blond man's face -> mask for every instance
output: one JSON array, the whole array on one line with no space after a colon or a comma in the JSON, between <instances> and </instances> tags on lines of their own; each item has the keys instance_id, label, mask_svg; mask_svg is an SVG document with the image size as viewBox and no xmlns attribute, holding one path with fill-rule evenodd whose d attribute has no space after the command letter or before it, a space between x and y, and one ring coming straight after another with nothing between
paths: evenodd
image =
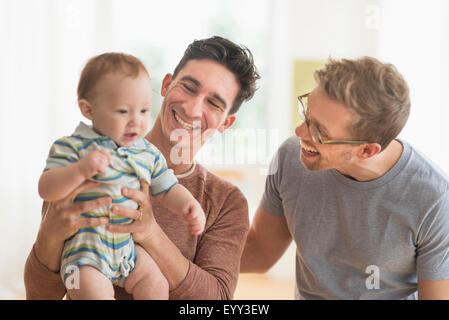
<instances>
[{"instance_id":1,"label":"blond man's face","mask_svg":"<svg viewBox=\"0 0 449 320\"><path fill-rule=\"evenodd\" d=\"M322 89L317 88L310 93L308 100L308 105L307 116L310 122L314 124L319 131L322 138L328 140L351 140L351 135L347 129L354 120L356 116L351 111L342 104L329 98ZM353 152L356 147L349 145L332 145L318 144L313 142L307 127L306 123L303 123L294 130L296 134L301 140L301 150L300 159L304 166L311 170L318 170L335 169L343 171L349 164L354 155Z\"/></svg>"}]
</instances>

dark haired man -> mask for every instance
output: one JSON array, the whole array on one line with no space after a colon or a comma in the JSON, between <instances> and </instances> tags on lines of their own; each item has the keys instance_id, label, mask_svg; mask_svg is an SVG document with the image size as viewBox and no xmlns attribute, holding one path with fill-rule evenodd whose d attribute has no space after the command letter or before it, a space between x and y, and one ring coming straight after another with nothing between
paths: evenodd
<instances>
[{"instance_id":1,"label":"dark haired man","mask_svg":"<svg viewBox=\"0 0 449 320\"><path fill-rule=\"evenodd\" d=\"M248 227L247 201L239 189L208 171L193 160L198 149L188 143L182 146L180 151L188 155L180 161L173 161L172 149L178 143L171 138L175 131L192 138L214 130L222 132L233 124L236 112L243 101L251 98L256 90L255 83L259 77L249 50L221 37L214 37L193 42L188 48L173 76L169 74L164 78L161 91L164 101L156 122L147 137L164 154L169 168L173 169L179 180L201 204L207 216L205 231L201 236L191 236L181 219L176 220L154 199L149 199L148 186L144 185L142 191L132 190L123 190L124 195L138 202L143 213L143 217L139 211L113 205L111 210L116 214L136 220L130 225L110 225L109 230L115 232L132 232L134 241L142 246L153 258L169 283L170 299L232 299L237 282L239 263ZM38 236L25 266L25 284L28 299L61 299L65 293L65 287L57 273L63 242L82 227L109 223L104 219L87 219L80 215L87 210L111 204L110 199L102 198L88 202L73 204L75 194L92 186L93 182L85 182L71 195L63 200L49 204L45 203L43 209L43 218ZM116 288L116 299L131 298L122 288ZM199 146L206 141L201 139Z\"/></svg>"}]
</instances>

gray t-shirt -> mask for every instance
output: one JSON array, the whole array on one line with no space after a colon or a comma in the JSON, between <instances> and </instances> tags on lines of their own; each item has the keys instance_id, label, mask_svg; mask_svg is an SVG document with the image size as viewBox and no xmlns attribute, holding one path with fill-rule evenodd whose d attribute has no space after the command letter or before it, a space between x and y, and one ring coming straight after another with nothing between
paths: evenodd
<instances>
[{"instance_id":1,"label":"gray t-shirt","mask_svg":"<svg viewBox=\"0 0 449 320\"><path fill-rule=\"evenodd\" d=\"M270 172L275 173L267 177L264 196L261 201L261 207L270 214L285 217L291 234L296 244L296 298L313 299L416 299L417 277L429 280L449 279L449 178L403 140L399 140L404 147L402 155L393 168L380 178L366 182L359 182L344 176L335 170L311 171L305 168L300 161L300 139L294 136L285 141L272 161Z\"/></svg>"}]
</instances>

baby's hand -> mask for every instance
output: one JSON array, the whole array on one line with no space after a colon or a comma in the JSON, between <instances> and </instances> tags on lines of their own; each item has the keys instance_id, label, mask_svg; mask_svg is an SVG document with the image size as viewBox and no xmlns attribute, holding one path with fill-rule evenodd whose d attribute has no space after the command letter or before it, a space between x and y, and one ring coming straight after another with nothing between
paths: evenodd
<instances>
[{"instance_id":1,"label":"baby's hand","mask_svg":"<svg viewBox=\"0 0 449 320\"><path fill-rule=\"evenodd\" d=\"M85 157L81 159L78 163L80 167L80 171L85 178L90 178L99 173L104 173L107 167L111 161L111 155L107 151L101 150L97 150L90 153Z\"/></svg>"},{"instance_id":2,"label":"baby's hand","mask_svg":"<svg viewBox=\"0 0 449 320\"><path fill-rule=\"evenodd\" d=\"M205 214L201 207L198 203L193 203L193 204L189 206L188 212L184 215L184 219L187 221L189 229L193 235L197 235L201 234L204 230L206 219Z\"/></svg>"}]
</instances>

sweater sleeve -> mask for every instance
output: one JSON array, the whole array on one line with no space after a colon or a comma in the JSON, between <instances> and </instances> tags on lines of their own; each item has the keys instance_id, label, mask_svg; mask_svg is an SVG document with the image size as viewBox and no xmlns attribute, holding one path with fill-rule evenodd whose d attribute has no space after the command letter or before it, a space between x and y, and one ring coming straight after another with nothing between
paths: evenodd
<instances>
[{"instance_id":1,"label":"sweater sleeve","mask_svg":"<svg viewBox=\"0 0 449 320\"><path fill-rule=\"evenodd\" d=\"M196 256L193 262L190 262L189 270L183 282L176 288L170 292L170 299L201 300L211 299L215 300L228 299L232 299L237 283L240 265L240 261L249 227L248 207L247 200L238 189L234 189L228 196L224 202L221 208L218 208L217 220L208 227L199 242ZM210 197L215 195L207 195Z\"/></svg>"},{"instance_id":2,"label":"sweater sleeve","mask_svg":"<svg viewBox=\"0 0 449 320\"><path fill-rule=\"evenodd\" d=\"M61 299L65 296L66 291L59 273L56 273L50 270L40 262L36 255L34 245L26 261L24 272L24 280L26 292L26 299L31 300L42 300L40 299L57 300Z\"/></svg>"},{"instance_id":3,"label":"sweater sleeve","mask_svg":"<svg viewBox=\"0 0 449 320\"><path fill-rule=\"evenodd\" d=\"M66 290L59 273L52 271L39 261L35 251L35 246L34 244L25 263L24 272L24 281L26 293L26 299L33 300L43 299L54 300L61 299L65 296ZM48 202L43 202L42 211L42 215L44 215L48 207Z\"/></svg>"}]
</instances>

